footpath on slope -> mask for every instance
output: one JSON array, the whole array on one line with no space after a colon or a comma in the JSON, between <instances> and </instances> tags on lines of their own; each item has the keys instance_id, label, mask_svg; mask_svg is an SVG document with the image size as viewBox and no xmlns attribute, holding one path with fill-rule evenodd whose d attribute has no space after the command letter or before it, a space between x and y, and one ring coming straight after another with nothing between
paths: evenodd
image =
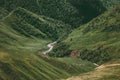
<instances>
[{"instance_id":1,"label":"footpath on slope","mask_svg":"<svg viewBox=\"0 0 120 80\"><path fill-rule=\"evenodd\" d=\"M96 68L96 69L100 69L108 67L119 66L120 66L120 63L115 63L117 64L112 64L106 65L102 65Z\"/></svg>"},{"instance_id":2,"label":"footpath on slope","mask_svg":"<svg viewBox=\"0 0 120 80\"><path fill-rule=\"evenodd\" d=\"M116 63L114 64L115 63L112 64L102 65L94 69L97 71L93 71L91 72L85 73L79 76L74 76L70 78L66 79L67 80L89 80L87 79L92 80L97 80L101 77L107 75L112 75L112 73L110 72L107 73L108 70L109 72L109 68L106 67L109 67L120 66L120 63Z\"/></svg>"}]
</instances>

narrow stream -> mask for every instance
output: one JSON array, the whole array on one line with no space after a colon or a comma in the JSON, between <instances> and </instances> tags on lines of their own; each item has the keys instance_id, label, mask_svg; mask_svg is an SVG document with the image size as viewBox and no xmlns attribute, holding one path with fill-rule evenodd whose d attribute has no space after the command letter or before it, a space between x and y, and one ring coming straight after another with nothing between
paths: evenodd
<instances>
[{"instance_id":1,"label":"narrow stream","mask_svg":"<svg viewBox=\"0 0 120 80\"><path fill-rule=\"evenodd\" d=\"M56 40L55 42L49 43L47 46L49 49L45 51L41 52L44 54L46 54L53 50L54 45L57 43Z\"/></svg>"}]
</instances>

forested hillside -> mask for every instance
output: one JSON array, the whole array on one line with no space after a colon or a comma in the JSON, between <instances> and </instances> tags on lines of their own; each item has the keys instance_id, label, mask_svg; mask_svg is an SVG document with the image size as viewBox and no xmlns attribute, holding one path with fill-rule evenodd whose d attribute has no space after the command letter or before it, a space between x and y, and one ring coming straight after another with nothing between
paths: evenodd
<instances>
[{"instance_id":1,"label":"forested hillside","mask_svg":"<svg viewBox=\"0 0 120 80\"><path fill-rule=\"evenodd\" d=\"M59 20L61 20L66 23L72 25L73 29L74 27L78 27L79 25L89 21L90 20L100 14L105 11L105 9L100 1L96 0L91 1L87 0L75 0L74 2L71 0L53 0L55 1L51 0L28 0L30 1L26 0L1 0L0 4L0 8L1 7L9 11L9 12L17 8L17 7L21 7L33 12L39 15L43 15L49 17Z\"/></svg>"}]
</instances>

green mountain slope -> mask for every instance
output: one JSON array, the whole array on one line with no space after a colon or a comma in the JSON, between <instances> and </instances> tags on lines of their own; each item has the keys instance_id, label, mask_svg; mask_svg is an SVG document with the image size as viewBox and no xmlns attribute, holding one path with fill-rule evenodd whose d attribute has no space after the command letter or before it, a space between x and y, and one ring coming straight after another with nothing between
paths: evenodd
<instances>
[{"instance_id":1,"label":"green mountain slope","mask_svg":"<svg viewBox=\"0 0 120 80\"><path fill-rule=\"evenodd\" d=\"M70 30L68 29L71 27L71 26L60 21L56 20L43 16L39 16L33 13L22 8L18 8L13 11L7 16L0 21L0 46L3 50L3 48L12 49L21 48L25 48L25 45L27 46L26 48L33 48L32 50L37 49L34 49L41 46L39 45L43 45L43 48L45 44L46 46L46 43L50 42L50 40L55 40L66 35ZM32 44L29 43L33 42L32 43ZM66 27L70 27L68 28Z\"/></svg>"},{"instance_id":2,"label":"green mountain slope","mask_svg":"<svg viewBox=\"0 0 120 80\"><path fill-rule=\"evenodd\" d=\"M48 57L48 58L44 56L45 57L41 57L32 53L16 53L0 52L0 79L3 80L17 80L15 79L20 80L56 80L62 78L66 78L70 76L70 75L86 72L93 69L94 67L94 65L89 62L86 61L84 65L82 66L77 67L76 65L73 65L62 62L56 59L52 59ZM87 68L82 68L85 67Z\"/></svg>"},{"instance_id":3,"label":"green mountain slope","mask_svg":"<svg viewBox=\"0 0 120 80\"><path fill-rule=\"evenodd\" d=\"M61 76L64 77L70 76L69 75L67 72L66 74L64 70L57 69L59 68L53 66L47 62L34 55L29 53L30 54L24 54L24 56L12 53L12 55L10 55L7 53L3 53L3 56L1 52L0 54L2 57L0 59L0 71L1 71L0 75L0 79L3 80L17 80L15 79L20 80L40 80L38 79L47 80L45 79L50 80L60 78Z\"/></svg>"},{"instance_id":4,"label":"green mountain slope","mask_svg":"<svg viewBox=\"0 0 120 80\"><path fill-rule=\"evenodd\" d=\"M111 60L112 59L119 59L120 57L120 39L120 10L120 6L115 7L117 8L108 11L94 19L88 23L73 31L66 40L63 41L63 43L69 47L69 50L77 51L77 54L80 54L80 56L82 59L86 59L92 61L92 62L96 62L100 63ZM64 46L62 46L58 48L63 50ZM58 52L58 56L60 53L61 52ZM61 53L62 55L62 52Z\"/></svg>"},{"instance_id":5,"label":"green mountain slope","mask_svg":"<svg viewBox=\"0 0 120 80\"><path fill-rule=\"evenodd\" d=\"M2 50L9 50L7 51L11 50L9 51L15 50L19 51L23 50L27 50L34 51L39 50L45 48L47 43L51 41L50 39L45 39L34 37L30 38L21 34L17 31L13 29L9 26L5 24L2 22L0 22L0 50L4 51Z\"/></svg>"},{"instance_id":6,"label":"green mountain slope","mask_svg":"<svg viewBox=\"0 0 120 80\"><path fill-rule=\"evenodd\" d=\"M120 59L120 43L119 31L120 29L119 24L120 18L120 5L116 8L101 15L100 14L106 10L106 6L102 1L98 0L70 0L1 0L0 3L0 59L0 80L58 80L62 78L66 78L72 75L75 75L93 70L95 67L95 63L102 63L109 60L114 59ZM64 40L62 43L58 43L58 45L53 51L50 55L58 56L62 57L66 55L68 56L72 51L76 53L77 58L72 55L72 58L68 57L60 58L52 58L45 55L40 54L47 48L47 44L53 41L61 41L61 39ZM67 37L71 30L74 31ZM79 59L80 56L83 60ZM83 26L84 23L88 23ZM79 25L83 25L78 28ZM73 30L74 28L78 29ZM99 16L96 18L94 17ZM93 19L92 21L89 20ZM89 23L86 22L90 21Z\"/></svg>"},{"instance_id":7,"label":"green mountain slope","mask_svg":"<svg viewBox=\"0 0 120 80\"><path fill-rule=\"evenodd\" d=\"M78 27L81 24L85 22L87 22L93 18L100 14L104 11L105 11L105 9L101 3L100 1L96 0L92 1L86 0L75 0L74 2L71 0L45 0L47 1L43 0L28 0L30 1L26 0L1 0L0 4L0 8L1 7L9 11L11 11L18 7L21 7L26 9L39 15L43 15L49 17L59 20L63 20L62 21L71 25L72 25L73 29L74 27Z\"/></svg>"},{"instance_id":8,"label":"green mountain slope","mask_svg":"<svg viewBox=\"0 0 120 80\"><path fill-rule=\"evenodd\" d=\"M54 80L62 78L66 78L72 75L85 72L92 70L95 66L91 63L87 61L83 62L87 64L81 66L77 66L73 64L68 64L67 62L59 61L60 60L50 58L46 56L41 57L41 55L35 55L36 53L38 54L38 51L42 51L42 50L46 49L46 45L53 40L58 39L58 38L63 36L70 31L67 27L69 27L70 29L71 26L60 21L50 18L43 16L37 15L25 9L21 8L16 8L18 9L13 10L9 15L5 17L0 20L0 80L44 80ZM85 69L81 67L86 67Z\"/></svg>"},{"instance_id":9,"label":"green mountain slope","mask_svg":"<svg viewBox=\"0 0 120 80\"><path fill-rule=\"evenodd\" d=\"M19 8L15 10L11 13L4 19L4 23L8 24L9 25L14 29L20 32L24 35L30 37L30 36L34 36L38 38L41 37L41 38L45 38L45 34L46 35L52 39L57 39L62 36L64 35L62 34L66 35L64 34L70 31L68 30L72 27L71 26L64 23L60 21L56 20L43 16L39 16L26 10L22 8ZM22 27L22 31L21 29ZM68 27L70 28L67 28Z\"/></svg>"}]
</instances>

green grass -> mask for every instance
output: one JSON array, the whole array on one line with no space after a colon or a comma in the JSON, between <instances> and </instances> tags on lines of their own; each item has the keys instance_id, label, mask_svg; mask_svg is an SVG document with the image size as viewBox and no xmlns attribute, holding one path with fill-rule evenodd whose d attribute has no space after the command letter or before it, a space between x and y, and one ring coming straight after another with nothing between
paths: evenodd
<instances>
[{"instance_id":1,"label":"green grass","mask_svg":"<svg viewBox=\"0 0 120 80\"><path fill-rule=\"evenodd\" d=\"M94 64L88 61L83 60L79 58L73 57L74 58L70 57L65 57L63 58L57 58L58 60L67 64L71 64L76 71L79 71L75 73L74 72L71 72L75 74L72 75L77 74L75 75L79 74L91 71L92 70L94 70L92 69L96 67L97 66L93 65Z\"/></svg>"},{"instance_id":2,"label":"green grass","mask_svg":"<svg viewBox=\"0 0 120 80\"><path fill-rule=\"evenodd\" d=\"M47 43L51 41L46 39L47 40L45 40L34 37L30 39L31 38L25 37L25 36L20 34L20 33L8 26L1 22L0 29L1 27L0 32L0 37L1 35L0 39L0 43L1 41L0 46L0 50L5 50L3 49L12 50L18 50L19 52L20 49L27 50L35 50L33 51L39 50L45 48ZM36 48L37 47L39 48Z\"/></svg>"},{"instance_id":3,"label":"green grass","mask_svg":"<svg viewBox=\"0 0 120 80\"><path fill-rule=\"evenodd\" d=\"M57 59L44 56L43 57L36 55L32 53L28 53L28 51L27 51L23 53L15 52L17 53L12 52L8 53L9 52L0 52L0 78L4 80L8 79L9 80L27 80L25 79L30 80L40 80L38 79L47 80L45 79L50 80L56 80L58 79L70 77L71 75L75 75L79 73L87 72L88 71L93 70L94 66L95 67L92 63L87 64L85 63L88 61L84 61L84 63L81 59L80 62L82 62L83 66L82 65L78 66L79 65L73 65L69 63L67 63L63 61ZM87 66L85 69L86 64L87 65ZM75 62L77 61L76 59ZM67 61L67 58L66 59ZM69 59L68 60L69 62ZM92 66L89 66L90 65Z\"/></svg>"},{"instance_id":4,"label":"green grass","mask_svg":"<svg viewBox=\"0 0 120 80\"><path fill-rule=\"evenodd\" d=\"M75 58L71 58L67 57L65 58L53 58L50 60L45 58L44 60L49 62L53 65L60 69L63 69L67 72L73 75L77 75L78 74L87 72L93 70L93 68L97 67L90 62L81 60L82 59ZM64 65L60 65L63 63L66 63Z\"/></svg>"},{"instance_id":5,"label":"green grass","mask_svg":"<svg viewBox=\"0 0 120 80\"><path fill-rule=\"evenodd\" d=\"M1 69L0 77L4 79L4 80L8 79L9 80L17 80L15 79L22 80L40 80L38 79L47 80L45 79L49 80L53 80L54 78L54 80L62 77L65 78L69 76L71 76L63 70L61 70L58 68L45 61L39 57L34 54L28 53L29 54L25 53L21 53L21 55L16 54L12 53L12 55L8 53L8 54L6 53L4 53L4 55L6 54L9 56L2 56L4 57L0 58L0 71Z\"/></svg>"}]
</instances>

